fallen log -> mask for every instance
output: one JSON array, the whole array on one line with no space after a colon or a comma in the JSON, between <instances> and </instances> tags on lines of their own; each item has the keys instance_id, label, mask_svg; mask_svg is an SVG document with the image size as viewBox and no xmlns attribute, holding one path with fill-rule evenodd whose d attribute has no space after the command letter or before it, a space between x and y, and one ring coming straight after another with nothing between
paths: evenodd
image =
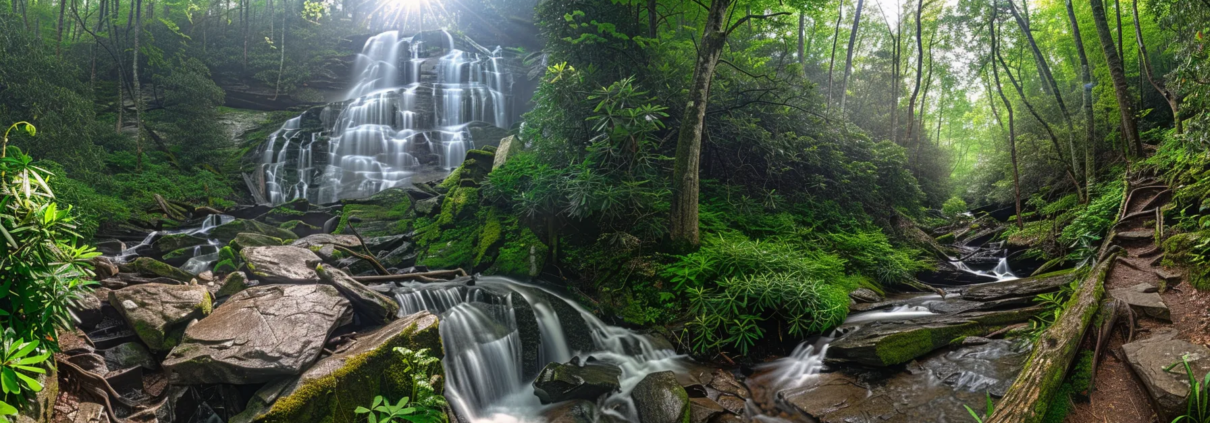
<instances>
[{"instance_id":1,"label":"fallen log","mask_svg":"<svg viewBox=\"0 0 1210 423\"><path fill-rule=\"evenodd\" d=\"M463 269L459 268L456 269L393 275L365 276L353 277L354 280L363 283L378 283L402 281L413 281L430 282L445 281L453 279L457 277L464 277L469 275Z\"/></svg>"},{"instance_id":2,"label":"fallen log","mask_svg":"<svg viewBox=\"0 0 1210 423\"><path fill-rule=\"evenodd\" d=\"M389 275L390 273L385 267L372 256L366 255L355 251L349 248L339 245L334 245L335 249L368 262L374 266L375 270L380 275Z\"/></svg>"},{"instance_id":3,"label":"fallen log","mask_svg":"<svg viewBox=\"0 0 1210 423\"><path fill-rule=\"evenodd\" d=\"M1098 309L1104 293L1104 282L1116 261L1111 259L1099 262L1083 280L1065 305L1066 309L1055 323L1037 340L1024 368L999 402L995 411L985 423L1036 423L1043 419L1055 394L1066 376L1067 370L1075 357L1086 331Z\"/></svg>"}]
</instances>

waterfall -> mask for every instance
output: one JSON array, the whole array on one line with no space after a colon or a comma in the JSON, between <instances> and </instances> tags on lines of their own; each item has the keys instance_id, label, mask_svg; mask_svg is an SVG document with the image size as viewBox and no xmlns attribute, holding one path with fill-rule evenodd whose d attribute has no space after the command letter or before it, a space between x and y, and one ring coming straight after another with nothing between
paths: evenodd
<instances>
[{"instance_id":1,"label":"waterfall","mask_svg":"<svg viewBox=\"0 0 1210 423\"><path fill-rule=\"evenodd\" d=\"M314 203L331 203L342 199L367 197L382 190L410 183L413 176L428 169L449 170L461 165L467 151L476 147L470 126L474 121L505 129L512 125L513 76L502 67L504 49L498 47L489 51L468 41L470 51L461 49L452 34L444 30L405 37L396 31L383 32L368 39L354 63L350 88L344 101L330 104L317 112L309 111L287 122L269 137L260 156L260 171L267 200L276 205L302 197Z\"/></svg>"},{"instance_id":2,"label":"waterfall","mask_svg":"<svg viewBox=\"0 0 1210 423\"><path fill-rule=\"evenodd\" d=\"M644 336L625 329L607 325L573 302L542 288L499 277L481 277L473 287L461 282L437 283L403 283L393 291L404 315L427 310L441 317L440 331L445 352L446 396L458 416L474 422L506 422L541 421L540 413L544 409L533 392L532 382L537 373L527 375L524 366L527 348L536 348L538 352L537 368L553 362L565 363L575 355L587 360L589 356L622 368L621 390L603 400L602 412L627 421L637 421L636 411L629 393L646 374L668 370L687 371L688 359ZM526 345L520 320L536 322L539 345ZM589 334L566 333L564 319L582 319ZM589 350L576 350L574 336L591 338Z\"/></svg>"}]
</instances>

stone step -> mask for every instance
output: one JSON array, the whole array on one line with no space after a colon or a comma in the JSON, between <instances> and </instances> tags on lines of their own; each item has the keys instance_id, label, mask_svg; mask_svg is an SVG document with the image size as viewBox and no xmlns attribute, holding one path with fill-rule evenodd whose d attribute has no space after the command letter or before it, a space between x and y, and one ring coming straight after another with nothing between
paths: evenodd
<instances>
[{"instance_id":1,"label":"stone step","mask_svg":"<svg viewBox=\"0 0 1210 423\"><path fill-rule=\"evenodd\" d=\"M1120 232L1115 235L1117 239L1125 241L1150 241L1154 240L1154 230L1135 230L1131 231Z\"/></svg>"},{"instance_id":2,"label":"stone step","mask_svg":"<svg viewBox=\"0 0 1210 423\"><path fill-rule=\"evenodd\" d=\"M1210 349L1181 340L1175 339L1178 332L1174 329L1166 329L1148 338L1123 345L1122 349L1131 368L1142 383L1162 421L1170 421L1186 411L1186 398L1189 393L1188 379L1181 357L1187 357L1194 374L1199 379L1210 371Z\"/></svg>"},{"instance_id":3,"label":"stone step","mask_svg":"<svg viewBox=\"0 0 1210 423\"><path fill-rule=\"evenodd\" d=\"M1169 310L1162 298L1157 292L1157 288L1147 283L1141 283L1130 287L1111 289L1109 292L1110 296L1127 304L1137 313L1165 321L1171 322L1171 315Z\"/></svg>"}]
</instances>

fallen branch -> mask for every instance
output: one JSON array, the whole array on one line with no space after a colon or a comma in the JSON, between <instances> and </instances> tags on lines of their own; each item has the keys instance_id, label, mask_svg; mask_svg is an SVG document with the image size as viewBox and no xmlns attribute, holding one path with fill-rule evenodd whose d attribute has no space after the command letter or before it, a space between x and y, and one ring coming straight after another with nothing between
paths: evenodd
<instances>
[{"instance_id":1,"label":"fallen branch","mask_svg":"<svg viewBox=\"0 0 1210 423\"><path fill-rule=\"evenodd\" d=\"M389 275L390 273L387 269L372 256L367 255L354 251L350 248L338 245L334 245L335 249L371 263L380 275Z\"/></svg>"},{"instance_id":2,"label":"fallen branch","mask_svg":"<svg viewBox=\"0 0 1210 423\"><path fill-rule=\"evenodd\" d=\"M459 277L469 276L462 268L456 269L394 275L366 276L353 277L354 280L363 283L376 283L404 281L438 282L447 281Z\"/></svg>"},{"instance_id":3,"label":"fallen branch","mask_svg":"<svg viewBox=\"0 0 1210 423\"><path fill-rule=\"evenodd\" d=\"M1090 389L1094 391L1097 371L1097 366L1105 346L1112 334L1120 315L1120 309L1125 305L1119 300L1113 299L1106 302L1102 307L1106 315L1101 325L1098 329L1095 347L1091 365Z\"/></svg>"}]
</instances>

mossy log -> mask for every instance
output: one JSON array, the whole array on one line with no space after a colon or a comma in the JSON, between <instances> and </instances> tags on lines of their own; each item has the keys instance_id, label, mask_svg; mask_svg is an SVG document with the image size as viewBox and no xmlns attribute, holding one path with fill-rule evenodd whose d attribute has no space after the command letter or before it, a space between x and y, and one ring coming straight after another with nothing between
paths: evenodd
<instances>
[{"instance_id":1,"label":"mossy log","mask_svg":"<svg viewBox=\"0 0 1210 423\"><path fill-rule=\"evenodd\" d=\"M1097 264L1079 286L1065 305L1065 310L1057 321L1035 342L1033 350L1023 369L1000 401L991 417L987 419L986 423L1036 423L1043 419L1055 394L1059 389L1070 366L1077 353L1084 334L1090 325L1104 295L1104 282L1115 262L1111 257Z\"/></svg>"}]
</instances>

